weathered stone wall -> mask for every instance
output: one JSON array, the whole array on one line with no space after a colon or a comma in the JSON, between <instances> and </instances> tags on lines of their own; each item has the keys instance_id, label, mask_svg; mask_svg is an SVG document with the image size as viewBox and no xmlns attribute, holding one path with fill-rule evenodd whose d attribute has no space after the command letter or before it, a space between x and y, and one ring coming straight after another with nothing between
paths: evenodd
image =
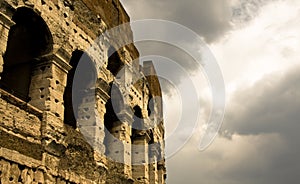
<instances>
[{"instance_id":1,"label":"weathered stone wall","mask_svg":"<svg viewBox=\"0 0 300 184\"><path fill-rule=\"evenodd\" d=\"M166 170L164 160L164 128L163 123L161 93L158 80L152 62L147 62L142 70L135 60L139 57L139 53L133 44L123 45L123 43L131 43L133 39L132 32L129 26L124 26L101 38L92 52L87 51L99 35L110 29L123 23L130 22L129 17L118 0L0 0L0 157L0 183L4 184L9 183L57 183L61 184L74 183L102 183L108 184L145 183L156 184L165 183ZM80 97L78 102L72 101L73 80L75 76L75 72L83 57L87 59L86 64L92 63L94 69L82 74L83 85L79 83L77 93ZM113 85L117 88L121 95L112 93ZM117 110L112 108L112 101L118 101ZM137 129L132 124L138 124L146 129ZM109 51L113 48L117 50L112 56ZM143 164L135 165L136 160L141 160ZM152 109L149 104L152 98L154 103ZM123 68L121 75L114 74ZM137 151L133 145L141 145ZM153 147L148 146L155 143L159 146ZM96 84L87 85L91 81ZM74 112L69 110L75 108Z\"/></svg>"}]
</instances>

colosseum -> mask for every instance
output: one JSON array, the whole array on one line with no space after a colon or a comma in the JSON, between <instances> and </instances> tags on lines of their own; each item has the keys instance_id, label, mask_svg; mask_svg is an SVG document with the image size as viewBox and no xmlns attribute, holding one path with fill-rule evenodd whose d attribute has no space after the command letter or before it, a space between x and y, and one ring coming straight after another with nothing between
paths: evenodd
<instances>
[{"instance_id":1,"label":"colosseum","mask_svg":"<svg viewBox=\"0 0 300 184\"><path fill-rule=\"evenodd\" d=\"M138 51L133 42L133 33L128 23L130 19L119 0L0 0L0 136L0 184L100 184L162 184L166 183L166 171L164 155L164 126L162 108L162 94L158 78L152 61L140 61Z\"/></svg>"}]
</instances>

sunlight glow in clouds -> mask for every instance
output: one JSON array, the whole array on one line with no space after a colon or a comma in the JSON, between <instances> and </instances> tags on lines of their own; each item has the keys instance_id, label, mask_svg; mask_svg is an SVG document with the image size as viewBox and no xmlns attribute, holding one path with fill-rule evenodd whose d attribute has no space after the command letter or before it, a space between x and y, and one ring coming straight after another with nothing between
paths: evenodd
<instances>
[{"instance_id":1,"label":"sunlight glow in clouds","mask_svg":"<svg viewBox=\"0 0 300 184\"><path fill-rule=\"evenodd\" d=\"M206 9L211 12L210 6L218 6L218 2L209 0L202 0L172 1L172 5L169 1L123 0L124 4L128 6L135 19L144 18L170 18L174 20L183 20L189 25L193 25L195 30L208 40L213 40L209 46L219 63L225 80L227 93L227 111L221 134L209 148L203 152L198 152L196 148L201 130L200 125L196 133L185 147L173 157L167 160L168 183L175 184L187 183L192 184L270 184L299 183L298 173L300 169L299 121L300 97L299 89L300 67L300 0L238 0L222 1L232 6L236 6L242 3L246 4L242 17L232 17L240 20L231 22L232 29L228 32L227 23L219 24L210 20L219 20L215 17L210 19L211 13L206 14ZM210 104L209 85L198 86L201 92L199 96L201 105L200 122L209 116ZM172 110L176 103L172 98L166 114L167 118L166 124L173 123L172 119L176 112ZM195 81L201 82L206 79L195 77ZM217 3L212 5L208 3Z\"/></svg>"},{"instance_id":2,"label":"sunlight glow in clouds","mask_svg":"<svg viewBox=\"0 0 300 184\"><path fill-rule=\"evenodd\" d=\"M265 6L258 17L251 21L249 25L237 26L238 29L231 31L224 39L217 43L211 45L212 53L213 51L222 68L228 91L231 92L237 89L239 85L251 85L266 75L275 72L282 72L299 62L299 54L296 53L300 50L300 18L300 11L299 13L300 2L287 3L286 1L280 1Z\"/></svg>"}]
</instances>

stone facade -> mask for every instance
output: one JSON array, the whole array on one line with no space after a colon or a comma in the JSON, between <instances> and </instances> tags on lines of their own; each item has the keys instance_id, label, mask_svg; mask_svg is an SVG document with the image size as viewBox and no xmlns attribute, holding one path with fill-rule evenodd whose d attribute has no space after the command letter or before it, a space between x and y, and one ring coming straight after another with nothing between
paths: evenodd
<instances>
[{"instance_id":1,"label":"stone facade","mask_svg":"<svg viewBox=\"0 0 300 184\"><path fill-rule=\"evenodd\" d=\"M154 67L151 61L144 62L142 67L139 63L139 53L133 44L123 44L134 42L130 26L122 26L107 34L102 34L115 27L130 21L119 0L0 0L0 137L0 184L16 183L33 184L53 183L64 184L78 183L83 184L95 183L116 184L136 183L155 184L165 184L166 172L164 157L164 127L162 115L162 96L161 91Z\"/></svg>"}]
</instances>

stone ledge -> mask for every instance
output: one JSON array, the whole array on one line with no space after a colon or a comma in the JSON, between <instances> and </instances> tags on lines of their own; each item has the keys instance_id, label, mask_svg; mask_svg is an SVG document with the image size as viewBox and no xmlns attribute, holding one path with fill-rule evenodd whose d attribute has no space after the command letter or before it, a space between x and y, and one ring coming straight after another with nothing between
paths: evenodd
<instances>
[{"instance_id":1,"label":"stone ledge","mask_svg":"<svg viewBox=\"0 0 300 184\"><path fill-rule=\"evenodd\" d=\"M0 143L0 147L5 149L10 150L14 149L16 153L24 155L26 155L26 158L32 158L36 160L42 160L42 156L43 150L42 145L35 143L29 141L15 136L3 131L0 131L0 138L1 136Z\"/></svg>"},{"instance_id":2,"label":"stone ledge","mask_svg":"<svg viewBox=\"0 0 300 184\"><path fill-rule=\"evenodd\" d=\"M36 168L42 165L42 164L41 160L37 160L27 156L20 154L19 152L8 149L1 147L0 150L0 157L6 159L6 160L14 162L19 164L24 165L31 168Z\"/></svg>"},{"instance_id":3,"label":"stone ledge","mask_svg":"<svg viewBox=\"0 0 300 184\"><path fill-rule=\"evenodd\" d=\"M41 121L43 116L43 111L42 111L26 102L18 98L2 89L0 89L0 97L5 100L9 103L10 103L31 114L36 115Z\"/></svg>"},{"instance_id":4,"label":"stone ledge","mask_svg":"<svg viewBox=\"0 0 300 184\"><path fill-rule=\"evenodd\" d=\"M10 18L4 14L0 12L0 21L3 22L5 27L8 28L13 25L14 25L14 22L10 20Z\"/></svg>"}]
</instances>

